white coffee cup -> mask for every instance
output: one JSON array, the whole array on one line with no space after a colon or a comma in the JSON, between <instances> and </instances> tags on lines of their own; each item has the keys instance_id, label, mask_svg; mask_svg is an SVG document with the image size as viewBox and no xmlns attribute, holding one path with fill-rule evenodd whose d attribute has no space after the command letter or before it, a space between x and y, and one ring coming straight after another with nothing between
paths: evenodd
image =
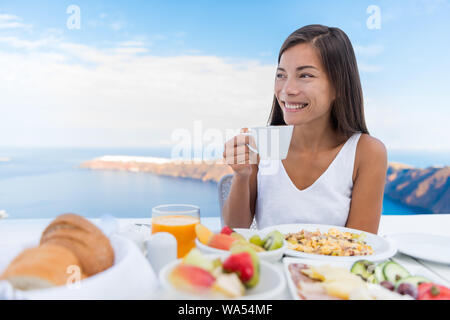
<instances>
[{"instance_id":1,"label":"white coffee cup","mask_svg":"<svg viewBox=\"0 0 450 320\"><path fill-rule=\"evenodd\" d=\"M293 129L293 125L286 125L282 126L273 126L255 127L251 127L247 133L243 133L249 135L255 138L256 150L251 143L247 145L251 151L258 153L261 160L281 160L286 159L292 137Z\"/></svg>"}]
</instances>

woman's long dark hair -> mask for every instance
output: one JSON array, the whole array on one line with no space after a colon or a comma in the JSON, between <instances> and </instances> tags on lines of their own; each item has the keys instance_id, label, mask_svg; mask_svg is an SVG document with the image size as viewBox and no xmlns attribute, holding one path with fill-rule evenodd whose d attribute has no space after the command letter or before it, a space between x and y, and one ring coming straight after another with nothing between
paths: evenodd
<instances>
[{"instance_id":1,"label":"woman's long dark hair","mask_svg":"<svg viewBox=\"0 0 450 320\"><path fill-rule=\"evenodd\" d=\"M357 64L353 48L349 39L345 33L339 28L334 28L321 25L307 25L293 32L285 41L280 50L278 58L278 65L282 55L287 49L301 43L310 43L316 48L329 79L334 87L336 93L336 97L331 106L331 118L334 129L345 136L349 137L356 132L369 133L365 124L363 100L363 96ZM282 110L275 96L274 96L271 113L269 119L269 125L286 125L283 116Z\"/></svg>"}]
</instances>

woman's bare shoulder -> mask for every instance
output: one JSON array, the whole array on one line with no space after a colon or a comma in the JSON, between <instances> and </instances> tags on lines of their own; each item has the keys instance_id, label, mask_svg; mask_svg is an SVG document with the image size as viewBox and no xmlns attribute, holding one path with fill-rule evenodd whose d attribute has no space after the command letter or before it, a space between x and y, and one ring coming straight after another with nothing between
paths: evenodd
<instances>
[{"instance_id":1,"label":"woman's bare shoulder","mask_svg":"<svg viewBox=\"0 0 450 320\"><path fill-rule=\"evenodd\" d=\"M369 167L373 170L377 168L381 170L387 170L387 151L385 145L378 139L368 134L362 134L359 140L356 151L355 160L355 177L357 173L356 171L363 168Z\"/></svg>"},{"instance_id":2,"label":"woman's bare shoulder","mask_svg":"<svg viewBox=\"0 0 450 320\"><path fill-rule=\"evenodd\" d=\"M387 153L385 145L378 139L368 134L362 134L359 140L357 148L357 152L361 153L362 155L371 156L377 156L375 155L382 156L387 155Z\"/></svg>"}]
</instances>

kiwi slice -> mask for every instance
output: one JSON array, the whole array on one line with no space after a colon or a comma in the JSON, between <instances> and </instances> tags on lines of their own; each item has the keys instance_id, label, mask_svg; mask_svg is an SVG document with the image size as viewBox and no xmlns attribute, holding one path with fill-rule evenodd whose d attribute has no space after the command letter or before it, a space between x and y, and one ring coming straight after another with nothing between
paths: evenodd
<instances>
[{"instance_id":1,"label":"kiwi slice","mask_svg":"<svg viewBox=\"0 0 450 320\"><path fill-rule=\"evenodd\" d=\"M283 246L284 238L283 234L282 234L278 231L273 231L268 234L264 240L264 247L267 251L274 250L281 248Z\"/></svg>"}]
</instances>

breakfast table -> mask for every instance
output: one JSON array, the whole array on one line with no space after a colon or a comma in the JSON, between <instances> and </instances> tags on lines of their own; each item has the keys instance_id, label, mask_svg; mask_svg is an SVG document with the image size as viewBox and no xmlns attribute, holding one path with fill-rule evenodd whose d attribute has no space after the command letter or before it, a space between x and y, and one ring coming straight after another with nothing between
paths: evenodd
<instances>
[{"instance_id":1,"label":"breakfast table","mask_svg":"<svg viewBox=\"0 0 450 320\"><path fill-rule=\"evenodd\" d=\"M424 214L422 215L383 215L381 218L378 235L383 236L404 233L411 233L450 236L450 214ZM42 232L52 219L2 219L0 222L0 248L16 247L18 243L30 243L39 237ZM443 285L450 286L450 264L446 264L433 262L416 258L397 252L391 259L407 268L410 267L418 267L425 268L439 279ZM130 232L132 226L138 226L142 228L147 228L150 235L151 218L119 218L121 219L113 219L117 229L121 231L121 234L132 240L139 246L136 242L137 237L134 237ZM201 217L201 223L212 230L220 230L221 226L221 220L217 217ZM152 298L157 299L173 299L174 297L164 290L159 283L157 291L152 294ZM0 273L6 266L12 257L1 256L0 259ZM279 299L293 299L287 286ZM274 262L274 266L283 272L283 262ZM90 219L93 223L98 223L100 219ZM104 299L100 295L96 299Z\"/></svg>"}]
</instances>

